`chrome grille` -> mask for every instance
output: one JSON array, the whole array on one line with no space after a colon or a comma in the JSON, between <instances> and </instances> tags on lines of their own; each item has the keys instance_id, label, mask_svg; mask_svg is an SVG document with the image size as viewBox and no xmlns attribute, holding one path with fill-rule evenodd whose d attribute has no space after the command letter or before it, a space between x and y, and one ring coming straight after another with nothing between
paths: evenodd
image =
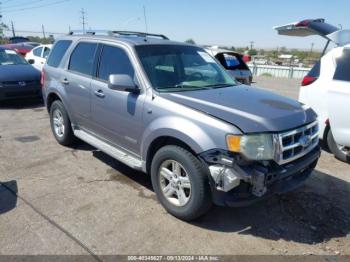
<instances>
[{"instance_id":1,"label":"chrome grille","mask_svg":"<svg viewBox=\"0 0 350 262\"><path fill-rule=\"evenodd\" d=\"M290 162L299 158L303 156L309 152L317 146L319 142L318 132L319 130L317 121L312 123L293 130L278 134L275 135L274 139L276 148L275 161L280 164L284 164Z\"/></svg>"}]
</instances>

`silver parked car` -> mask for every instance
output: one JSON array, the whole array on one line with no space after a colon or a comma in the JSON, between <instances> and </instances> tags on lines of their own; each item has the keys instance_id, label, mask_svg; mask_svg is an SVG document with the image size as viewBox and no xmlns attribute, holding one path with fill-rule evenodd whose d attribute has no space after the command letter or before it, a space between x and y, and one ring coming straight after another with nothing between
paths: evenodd
<instances>
[{"instance_id":1,"label":"silver parked car","mask_svg":"<svg viewBox=\"0 0 350 262\"><path fill-rule=\"evenodd\" d=\"M43 95L50 117L52 131L59 144L71 145L77 137L133 168L150 174L154 190L160 202L168 212L179 218L186 220L194 219L207 212L212 203L228 206L247 205L275 193L282 193L296 188L311 175L320 155L318 143L318 128L316 114L310 109L306 109L298 102L269 92L239 84L202 48L168 40L165 36L143 33L114 31L105 36L92 31L88 34L72 34L57 40L43 69Z\"/></svg>"}]
</instances>

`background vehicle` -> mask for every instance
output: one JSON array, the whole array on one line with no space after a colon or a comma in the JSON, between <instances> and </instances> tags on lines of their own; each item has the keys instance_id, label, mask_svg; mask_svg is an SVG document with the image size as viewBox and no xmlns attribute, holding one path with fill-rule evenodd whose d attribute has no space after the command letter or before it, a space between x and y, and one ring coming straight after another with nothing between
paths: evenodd
<instances>
[{"instance_id":1,"label":"background vehicle","mask_svg":"<svg viewBox=\"0 0 350 262\"><path fill-rule=\"evenodd\" d=\"M151 175L152 184L159 201L170 214L185 220L192 220L204 214L213 203L226 206L248 205L271 194L287 192L299 186L311 175L320 155L317 119L313 110L303 108L299 102L260 89L238 84L216 60L200 47L171 41L166 36L143 33L113 31L104 36L92 32L87 34L73 34L62 38L56 42L43 69L43 97L50 115L51 130L59 144L71 145L77 137L127 165Z\"/></svg>"},{"instance_id":2,"label":"background vehicle","mask_svg":"<svg viewBox=\"0 0 350 262\"><path fill-rule=\"evenodd\" d=\"M324 19L310 19L295 23L289 24L284 26L274 27L280 35L299 36L319 35L327 40L323 55L303 80L300 92L299 100L303 103L313 108L319 116L320 132L320 137L329 148L335 156L341 160L350 162L350 119L347 112L348 110L346 106L350 101L349 88L350 90L350 58L349 54L350 42L350 30L342 30L332 25L325 23ZM325 54L326 50L330 43L335 44L335 47Z\"/></svg>"},{"instance_id":3,"label":"background vehicle","mask_svg":"<svg viewBox=\"0 0 350 262\"><path fill-rule=\"evenodd\" d=\"M23 57L19 55L13 50L0 47L0 100L5 100L22 98L37 97L41 97L40 73L29 64L26 61Z\"/></svg>"},{"instance_id":4,"label":"background vehicle","mask_svg":"<svg viewBox=\"0 0 350 262\"><path fill-rule=\"evenodd\" d=\"M51 50L52 46L53 45L41 45L34 48L28 53L26 54L25 59L37 69L40 71L41 71Z\"/></svg>"},{"instance_id":5,"label":"background vehicle","mask_svg":"<svg viewBox=\"0 0 350 262\"><path fill-rule=\"evenodd\" d=\"M9 40L10 45L11 44L15 44L27 42L30 42L29 38L25 37L17 36L13 37L12 36Z\"/></svg>"},{"instance_id":6,"label":"background vehicle","mask_svg":"<svg viewBox=\"0 0 350 262\"><path fill-rule=\"evenodd\" d=\"M219 49L218 47L211 47L209 48L205 48L206 51L217 59L226 70L234 77L240 82L244 84L250 85L252 81L252 74L249 68L244 61L242 55L238 53L234 52L230 50Z\"/></svg>"},{"instance_id":7,"label":"background vehicle","mask_svg":"<svg viewBox=\"0 0 350 262\"><path fill-rule=\"evenodd\" d=\"M9 44L3 45L1 46L7 49L11 49L15 51L19 54L23 56L24 56L28 53L36 46L40 45L39 43L31 42L24 42L22 43Z\"/></svg>"}]
</instances>

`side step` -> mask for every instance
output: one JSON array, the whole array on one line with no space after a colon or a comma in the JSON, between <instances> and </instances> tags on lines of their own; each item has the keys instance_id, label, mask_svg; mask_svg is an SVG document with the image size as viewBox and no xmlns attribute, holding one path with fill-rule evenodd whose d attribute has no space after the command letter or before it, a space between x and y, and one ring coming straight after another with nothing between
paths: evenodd
<instances>
[{"instance_id":1,"label":"side step","mask_svg":"<svg viewBox=\"0 0 350 262\"><path fill-rule=\"evenodd\" d=\"M126 153L97 138L84 131L79 129L75 129L74 131L74 135L89 144L93 146L107 154L132 168L140 170L142 169L142 161L129 154Z\"/></svg>"}]
</instances>

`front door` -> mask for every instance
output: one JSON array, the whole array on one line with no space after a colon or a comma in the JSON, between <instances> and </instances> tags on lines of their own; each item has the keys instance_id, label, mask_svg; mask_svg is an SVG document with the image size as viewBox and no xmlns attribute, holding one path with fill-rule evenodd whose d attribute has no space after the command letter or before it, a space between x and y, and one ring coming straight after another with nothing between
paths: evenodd
<instances>
[{"instance_id":1,"label":"front door","mask_svg":"<svg viewBox=\"0 0 350 262\"><path fill-rule=\"evenodd\" d=\"M139 94L134 94L129 92L113 90L108 88L108 79L111 74L126 74L136 81L135 71L131 61L125 49L117 46L103 45L96 79L92 80L92 88L91 107L93 127L95 133L105 139L112 143L130 151L138 155L139 153L142 119L142 115L144 99L144 91Z\"/></svg>"}]
</instances>

